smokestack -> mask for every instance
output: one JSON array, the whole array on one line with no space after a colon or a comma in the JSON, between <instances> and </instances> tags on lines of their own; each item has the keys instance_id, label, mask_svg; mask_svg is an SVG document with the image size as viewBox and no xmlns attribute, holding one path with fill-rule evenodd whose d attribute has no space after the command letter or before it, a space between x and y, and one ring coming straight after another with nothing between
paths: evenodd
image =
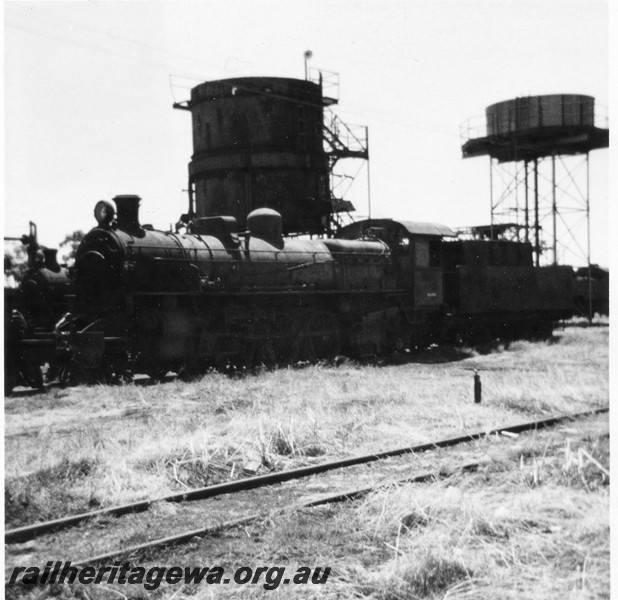
<instances>
[{"instance_id":1,"label":"smokestack","mask_svg":"<svg viewBox=\"0 0 618 600\"><path fill-rule=\"evenodd\" d=\"M139 211L140 197L136 195L118 195L113 198L117 209L117 221L118 229L135 234L142 232L142 228L139 222Z\"/></svg>"},{"instance_id":2,"label":"smokestack","mask_svg":"<svg viewBox=\"0 0 618 600\"><path fill-rule=\"evenodd\" d=\"M57 261L57 249L45 248L43 249L44 257L44 266L48 269L55 272L60 272L60 267Z\"/></svg>"}]
</instances>

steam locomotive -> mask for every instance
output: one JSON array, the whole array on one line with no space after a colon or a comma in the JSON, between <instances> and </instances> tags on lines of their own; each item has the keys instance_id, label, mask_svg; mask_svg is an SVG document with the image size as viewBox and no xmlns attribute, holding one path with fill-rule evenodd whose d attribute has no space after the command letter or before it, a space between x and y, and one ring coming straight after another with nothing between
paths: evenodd
<instances>
[{"instance_id":1,"label":"steam locomotive","mask_svg":"<svg viewBox=\"0 0 618 600\"><path fill-rule=\"evenodd\" d=\"M60 372L70 372L74 377L112 380L130 373L145 373L158 380L170 370L183 374L203 372L206 368L246 367L316 361L343 354L354 357L382 355L444 341L473 343L482 339L548 335L554 321L572 315L573 275L571 267L533 267L531 245L504 241L460 241L451 229L442 225L372 218L343 227L333 239L284 238L280 213L264 207L253 211L246 218L246 230L239 233L235 218L224 216L193 218L182 232L164 232L139 224L139 196L124 195L95 205L96 227L87 234L77 250L70 309L55 325L53 363Z\"/></svg>"},{"instance_id":2,"label":"steam locomotive","mask_svg":"<svg viewBox=\"0 0 618 600\"><path fill-rule=\"evenodd\" d=\"M11 392L13 388L19 385L35 388L43 388L44 380L42 366L47 364L46 378L54 379L56 375L56 340L53 328L63 314L72 309L72 303L75 296L75 287L66 266L59 265L57 259L57 250L40 246L37 239L36 225L31 222L29 234L18 239L27 249L28 267L18 288L4 287L5 379L5 392Z\"/></svg>"}]
</instances>

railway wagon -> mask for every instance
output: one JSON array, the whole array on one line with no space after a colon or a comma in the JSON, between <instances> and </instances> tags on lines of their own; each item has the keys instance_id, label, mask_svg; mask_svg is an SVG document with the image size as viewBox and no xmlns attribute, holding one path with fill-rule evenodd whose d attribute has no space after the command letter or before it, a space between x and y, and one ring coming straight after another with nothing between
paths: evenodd
<instances>
[{"instance_id":1,"label":"railway wagon","mask_svg":"<svg viewBox=\"0 0 618 600\"><path fill-rule=\"evenodd\" d=\"M578 315L587 316L591 317L596 314L603 315L609 315L609 271L596 265L591 265L590 268L586 267L581 267L575 271L574 290L574 296L575 310Z\"/></svg>"}]
</instances>

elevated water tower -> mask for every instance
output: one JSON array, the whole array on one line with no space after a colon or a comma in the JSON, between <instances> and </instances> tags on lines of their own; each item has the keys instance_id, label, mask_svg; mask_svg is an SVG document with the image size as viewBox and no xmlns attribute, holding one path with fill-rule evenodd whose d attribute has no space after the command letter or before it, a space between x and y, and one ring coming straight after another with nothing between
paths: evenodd
<instances>
[{"instance_id":1,"label":"elevated water tower","mask_svg":"<svg viewBox=\"0 0 618 600\"><path fill-rule=\"evenodd\" d=\"M189 215L198 217L227 215L235 217L242 231L245 227L247 214L256 208L265 207L277 210L283 216L283 229L285 234L331 234L347 221L346 215L355 209L350 201L336 193L334 169L341 158L360 158L368 161L367 128L362 126L358 135L331 112L329 107L337 103L338 75L329 73L327 79L319 72L317 78L304 80L274 77L243 77L205 82L192 89L190 100L174 104L175 108L190 110L192 117L193 153L189 168Z\"/></svg>"},{"instance_id":2,"label":"elevated water tower","mask_svg":"<svg viewBox=\"0 0 618 600\"><path fill-rule=\"evenodd\" d=\"M562 94L525 97L500 102L487 107L483 121L478 118L468 120L461 128L463 158L490 156L490 187L491 223L487 229L488 237L498 237L505 228L515 232L519 240L532 242L536 264L584 262L590 265L590 193L589 154L592 150L609 147L609 128L606 110L599 111L592 96Z\"/></svg>"}]
</instances>

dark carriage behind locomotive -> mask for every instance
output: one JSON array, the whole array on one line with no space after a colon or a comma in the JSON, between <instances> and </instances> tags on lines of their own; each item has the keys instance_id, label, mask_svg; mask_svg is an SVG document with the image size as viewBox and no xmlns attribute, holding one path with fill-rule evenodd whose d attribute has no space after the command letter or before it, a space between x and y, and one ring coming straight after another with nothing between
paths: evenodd
<instances>
[{"instance_id":1,"label":"dark carriage behind locomotive","mask_svg":"<svg viewBox=\"0 0 618 600\"><path fill-rule=\"evenodd\" d=\"M574 306L576 314L582 316L591 316L597 314L605 316L609 315L609 270L605 269L594 264L589 267L581 267L575 270L574 291Z\"/></svg>"}]
</instances>

